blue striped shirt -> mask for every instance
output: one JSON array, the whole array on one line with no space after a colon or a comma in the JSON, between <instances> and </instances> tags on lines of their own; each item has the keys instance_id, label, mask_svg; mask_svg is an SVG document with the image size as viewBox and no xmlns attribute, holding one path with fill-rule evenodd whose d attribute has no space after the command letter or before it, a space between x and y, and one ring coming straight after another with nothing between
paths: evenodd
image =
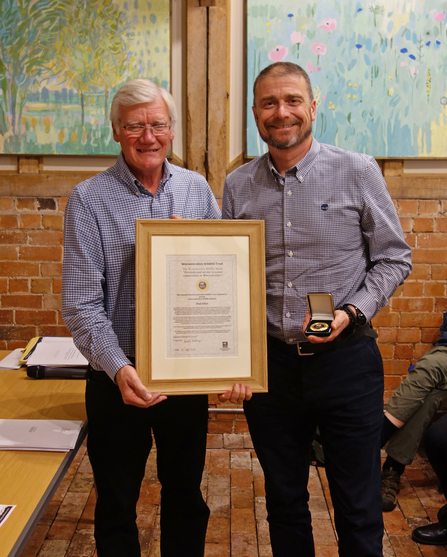
<instances>
[{"instance_id":1,"label":"blue striped shirt","mask_svg":"<svg viewBox=\"0 0 447 557\"><path fill-rule=\"evenodd\" d=\"M70 195L65 214L62 304L62 315L77 347L95 369L106 371L112 380L120 368L129 363L135 354L135 219L166 218L175 215L188 219L220 219L221 213L207 181L200 174L172 165L165 160L161 182L155 195L147 191L133 176L120 153L116 164L107 170L77 185Z\"/></svg>"},{"instance_id":2,"label":"blue striped shirt","mask_svg":"<svg viewBox=\"0 0 447 557\"><path fill-rule=\"evenodd\" d=\"M222 214L224 219L259 219L265 221L266 237L266 276L268 333L291 344L304 340L302 325L307 307L306 296L307 292L329 292L333 294L335 308L348 302L359 308L369 321L386 302L411 271L411 250L404 240L402 228L379 167L373 157L344 150L320 143L313 139L311 147L304 158L282 176L275 169L268 153L242 166L227 176L224 189Z\"/></svg>"}]
</instances>

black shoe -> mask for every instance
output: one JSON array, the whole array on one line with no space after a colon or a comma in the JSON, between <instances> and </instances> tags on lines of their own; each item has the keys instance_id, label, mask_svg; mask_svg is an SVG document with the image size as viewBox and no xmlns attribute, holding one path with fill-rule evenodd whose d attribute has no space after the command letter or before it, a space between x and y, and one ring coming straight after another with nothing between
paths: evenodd
<instances>
[{"instance_id":1,"label":"black shoe","mask_svg":"<svg viewBox=\"0 0 447 557\"><path fill-rule=\"evenodd\" d=\"M447 504L446 504L438 510L437 517L439 522L446 522L447 524Z\"/></svg>"},{"instance_id":2,"label":"black shoe","mask_svg":"<svg viewBox=\"0 0 447 557\"><path fill-rule=\"evenodd\" d=\"M397 503L397 495L399 492L400 474L391 468L389 469L384 469L382 472L381 486L382 500L382 508L384 512L388 512L392 511L395 507Z\"/></svg>"},{"instance_id":3,"label":"black shoe","mask_svg":"<svg viewBox=\"0 0 447 557\"><path fill-rule=\"evenodd\" d=\"M415 529L412 533L412 540L420 544L429 545L447 545L447 523L443 522L439 522L437 523L431 524L424 526L419 527Z\"/></svg>"}]
</instances>

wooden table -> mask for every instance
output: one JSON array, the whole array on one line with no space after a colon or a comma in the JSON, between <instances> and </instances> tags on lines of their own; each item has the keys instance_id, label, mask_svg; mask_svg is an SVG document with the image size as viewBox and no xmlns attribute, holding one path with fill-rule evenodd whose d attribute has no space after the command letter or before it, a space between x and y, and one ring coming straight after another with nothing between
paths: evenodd
<instances>
[{"instance_id":1,"label":"wooden table","mask_svg":"<svg viewBox=\"0 0 447 557\"><path fill-rule=\"evenodd\" d=\"M25 368L17 370L0 370L0 419L60 419L84 421L84 425L75 448L67 453L27 451L0 451L0 504L17 506L0 528L0 557L14 557L20 554L66 472L85 436L87 429L84 399L85 381L77 379L31 379L27 377ZM0 351L0 360L7 355L9 351Z\"/></svg>"}]
</instances>

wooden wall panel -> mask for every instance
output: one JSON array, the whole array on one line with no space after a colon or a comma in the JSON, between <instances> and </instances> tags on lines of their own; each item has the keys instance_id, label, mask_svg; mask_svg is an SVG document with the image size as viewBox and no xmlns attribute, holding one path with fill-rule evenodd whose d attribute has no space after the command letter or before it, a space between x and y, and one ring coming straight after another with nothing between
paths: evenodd
<instances>
[{"instance_id":1,"label":"wooden wall panel","mask_svg":"<svg viewBox=\"0 0 447 557\"><path fill-rule=\"evenodd\" d=\"M187 35L186 39L187 47L187 82L186 89L187 93L186 112L186 165L188 169L196 171L206 177L207 173L206 168L207 132L206 126L207 118L207 49L208 45L207 32L207 7L201 7L198 0L188 0L187 19Z\"/></svg>"},{"instance_id":2,"label":"wooden wall panel","mask_svg":"<svg viewBox=\"0 0 447 557\"><path fill-rule=\"evenodd\" d=\"M187 83L186 162L187 168L198 172L206 177L216 197L221 199L229 158L229 55L230 51L229 38L229 0L188 0L187 25Z\"/></svg>"},{"instance_id":3,"label":"wooden wall panel","mask_svg":"<svg viewBox=\"0 0 447 557\"><path fill-rule=\"evenodd\" d=\"M209 47L208 70L208 98L209 108L208 131L208 179L217 198L221 198L223 193L223 186L229 161L229 15L227 7L210 7L209 12Z\"/></svg>"}]
</instances>

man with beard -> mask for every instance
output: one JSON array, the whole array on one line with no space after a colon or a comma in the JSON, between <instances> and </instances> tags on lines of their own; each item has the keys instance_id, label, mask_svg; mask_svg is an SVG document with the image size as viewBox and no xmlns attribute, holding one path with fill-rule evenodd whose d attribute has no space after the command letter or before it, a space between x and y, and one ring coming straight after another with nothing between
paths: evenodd
<instances>
[{"instance_id":1,"label":"man with beard","mask_svg":"<svg viewBox=\"0 0 447 557\"><path fill-rule=\"evenodd\" d=\"M228 175L224 188L223 217L229 219L260 219L265 220L269 383L269 393L256 393L244 406L255 449L265 474L266 496L273 557L315 557L308 499L309 453L317 426L325 453L325 463L335 514L340 557L382 557L383 525L380 486L380 436L383 417L383 365L370 321L411 271L411 252L404 240L401 226L381 172L373 157L322 144L312 137L312 124L316 116L316 105L308 75L297 65L283 62L270 65L255 80L253 112L260 135L268 145L268 152ZM336 310L329 336L304 335L310 316L306 309L306 293L331 292Z\"/></svg>"}]
</instances>

